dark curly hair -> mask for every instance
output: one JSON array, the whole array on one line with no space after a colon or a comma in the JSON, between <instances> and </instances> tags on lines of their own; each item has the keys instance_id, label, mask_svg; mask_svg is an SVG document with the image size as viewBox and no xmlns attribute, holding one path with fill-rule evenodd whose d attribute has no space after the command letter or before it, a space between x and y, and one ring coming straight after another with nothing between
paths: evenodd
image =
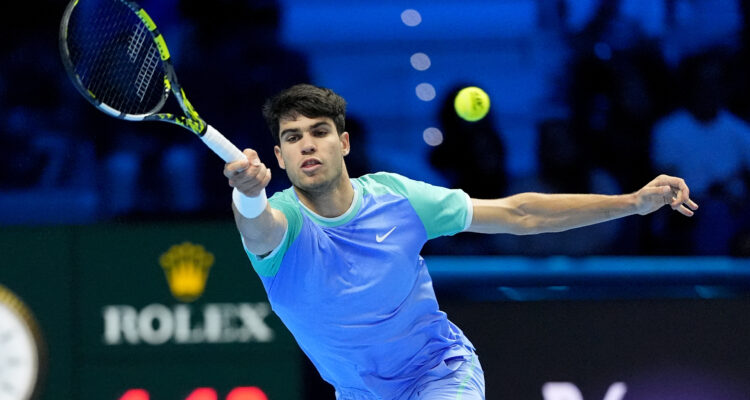
<instances>
[{"instance_id":1,"label":"dark curly hair","mask_svg":"<svg viewBox=\"0 0 750 400\"><path fill-rule=\"evenodd\" d=\"M297 84L279 93L266 101L263 107L263 115L270 130L275 143L280 145L279 128L279 121L284 118L296 118L299 114L309 118L329 117L333 120L339 135L343 133L345 129L346 100L330 89L307 84Z\"/></svg>"}]
</instances>

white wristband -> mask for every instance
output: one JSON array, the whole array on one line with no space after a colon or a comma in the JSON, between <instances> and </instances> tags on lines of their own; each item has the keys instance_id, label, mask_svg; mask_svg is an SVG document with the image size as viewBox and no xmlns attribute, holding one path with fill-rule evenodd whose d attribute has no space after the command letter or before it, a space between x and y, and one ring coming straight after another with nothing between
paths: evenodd
<instances>
[{"instance_id":1,"label":"white wristband","mask_svg":"<svg viewBox=\"0 0 750 400\"><path fill-rule=\"evenodd\" d=\"M266 209L267 199L265 189L262 190L258 196L250 197L245 195L235 188L234 189L232 195L233 202L238 211L246 218L250 219L255 218L261 214Z\"/></svg>"}]
</instances>

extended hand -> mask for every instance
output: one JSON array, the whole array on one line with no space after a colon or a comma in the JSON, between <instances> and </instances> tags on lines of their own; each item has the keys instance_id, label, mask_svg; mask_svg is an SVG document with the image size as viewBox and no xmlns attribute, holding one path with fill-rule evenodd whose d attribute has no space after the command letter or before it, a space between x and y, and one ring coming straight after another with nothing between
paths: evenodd
<instances>
[{"instance_id":1,"label":"extended hand","mask_svg":"<svg viewBox=\"0 0 750 400\"><path fill-rule=\"evenodd\" d=\"M698 209L698 205L689 198L689 189L684 180L680 178L666 175L660 175L635 193L638 213L642 215L648 214L666 205L686 216L694 216L694 211Z\"/></svg>"},{"instance_id":2,"label":"extended hand","mask_svg":"<svg viewBox=\"0 0 750 400\"><path fill-rule=\"evenodd\" d=\"M248 160L237 161L226 164L223 173L227 177L230 186L236 188L248 197L255 197L267 186L271 179L271 170L266 167L260 160L257 153L251 149L247 149L243 152Z\"/></svg>"}]
</instances>

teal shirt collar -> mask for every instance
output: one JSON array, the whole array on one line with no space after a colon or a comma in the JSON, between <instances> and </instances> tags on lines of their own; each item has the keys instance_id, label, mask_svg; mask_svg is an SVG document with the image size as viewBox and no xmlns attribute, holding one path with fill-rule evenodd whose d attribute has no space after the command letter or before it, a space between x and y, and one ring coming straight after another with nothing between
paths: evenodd
<instances>
[{"instance_id":1,"label":"teal shirt collar","mask_svg":"<svg viewBox=\"0 0 750 400\"><path fill-rule=\"evenodd\" d=\"M350 181L354 190L354 197L349 209L339 216L335 217L323 217L311 210L302 203L296 193L294 192L297 201L302 211L315 222L319 225L327 227L335 227L345 224L355 217L362 205L363 193L361 185L351 178Z\"/></svg>"}]
</instances>

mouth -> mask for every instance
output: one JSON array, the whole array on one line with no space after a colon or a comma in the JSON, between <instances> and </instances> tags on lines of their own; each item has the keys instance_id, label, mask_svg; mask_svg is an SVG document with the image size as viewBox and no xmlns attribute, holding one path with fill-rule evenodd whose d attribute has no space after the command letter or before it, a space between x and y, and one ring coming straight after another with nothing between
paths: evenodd
<instances>
[{"instance_id":1,"label":"mouth","mask_svg":"<svg viewBox=\"0 0 750 400\"><path fill-rule=\"evenodd\" d=\"M310 171L316 168L322 164L319 160L310 158L312 159L310 159L304 160L302 164L301 165L301 169L305 171Z\"/></svg>"}]
</instances>

